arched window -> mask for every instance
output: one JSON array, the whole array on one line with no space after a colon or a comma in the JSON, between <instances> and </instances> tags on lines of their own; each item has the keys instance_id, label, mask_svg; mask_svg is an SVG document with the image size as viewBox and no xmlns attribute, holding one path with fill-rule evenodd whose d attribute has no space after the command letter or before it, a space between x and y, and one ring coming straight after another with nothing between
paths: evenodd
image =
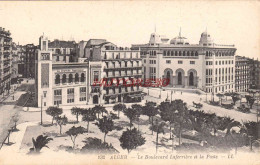
<instances>
[{"instance_id":1,"label":"arched window","mask_svg":"<svg viewBox=\"0 0 260 165\"><path fill-rule=\"evenodd\" d=\"M170 83L171 77L170 75L171 75L169 70L168 72L167 70L167 82L168 80Z\"/></svg>"},{"instance_id":2,"label":"arched window","mask_svg":"<svg viewBox=\"0 0 260 165\"><path fill-rule=\"evenodd\" d=\"M178 72L178 85L182 85L182 73L180 72Z\"/></svg>"},{"instance_id":3,"label":"arched window","mask_svg":"<svg viewBox=\"0 0 260 165\"><path fill-rule=\"evenodd\" d=\"M179 56L181 56L181 51L179 51Z\"/></svg>"},{"instance_id":4,"label":"arched window","mask_svg":"<svg viewBox=\"0 0 260 165\"><path fill-rule=\"evenodd\" d=\"M198 52L196 50L195 55L196 56L198 56Z\"/></svg>"},{"instance_id":5,"label":"arched window","mask_svg":"<svg viewBox=\"0 0 260 165\"><path fill-rule=\"evenodd\" d=\"M192 56L194 56L194 52L192 50L191 55Z\"/></svg>"},{"instance_id":6,"label":"arched window","mask_svg":"<svg viewBox=\"0 0 260 165\"><path fill-rule=\"evenodd\" d=\"M206 52L206 56L208 56L209 55L207 50Z\"/></svg>"},{"instance_id":7,"label":"arched window","mask_svg":"<svg viewBox=\"0 0 260 165\"><path fill-rule=\"evenodd\" d=\"M77 72L75 75L75 82L79 82L79 76Z\"/></svg>"},{"instance_id":8,"label":"arched window","mask_svg":"<svg viewBox=\"0 0 260 165\"><path fill-rule=\"evenodd\" d=\"M186 56L186 52L184 50L183 55L184 56Z\"/></svg>"},{"instance_id":9,"label":"arched window","mask_svg":"<svg viewBox=\"0 0 260 165\"><path fill-rule=\"evenodd\" d=\"M170 56L170 51L167 51L167 56Z\"/></svg>"},{"instance_id":10,"label":"arched window","mask_svg":"<svg viewBox=\"0 0 260 165\"><path fill-rule=\"evenodd\" d=\"M187 55L188 56L190 56L190 52L188 50Z\"/></svg>"},{"instance_id":11,"label":"arched window","mask_svg":"<svg viewBox=\"0 0 260 165\"><path fill-rule=\"evenodd\" d=\"M166 56L166 51L163 51L163 55Z\"/></svg>"},{"instance_id":12,"label":"arched window","mask_svg":"<svg viewBox=\"0 0 260 165\"><path fill-rule=\"evenodd\" d=\"M83 72L81 75L81 82L84 82L85 80L85 74Z\"/></svg>"},{"instance_id":13,"label":"arched window","mask_svg":"<svg viewBox=\"0 0 260 165\"><path fill-rule=\"evenodd\" d=\"M69 74L69 83L72 83L73 81L73 75L71 74Z\"/></svg>"},{"instance_id":14,"label":"arched window","mask_svg":"<svg viewBox=\"0 0 260 165\"><path fill-rule=\"evenodd\" d=\"M189 86L193 86L194 84L194 77L193 72L190 72L189 79Z\"/></svg>"},{"instance_id":15,"label":"arched window","mask_svg":"<svg viewBox=\"0 0 260 165\"><path fill-rule=\"evenodd\" d=\"M177 51L175 51L175 56L177 56Z\"/></svg>"},{"instance_id":16,"label":"arched window","mask_svg":"<svg viewBox=\"0 0 260 165\"><path fill-rule=\"evenodd\" d=\"M61 75L57 74L55 80L55 84L60 84L60 76Z\"/></svg>"},{"instance_id":17,"label":"arched window","mask_svg":"<svg viewBox=\"0 0 260 165\"><path fill-rule=\"evenodd\" d=\"M172 52L171 50L171 56L175 55L174 54L173 50Z\"/></svg>"},{"instance_id":18,"label":"arched window","mask_svg":"<svg viewBox=\"0 0 260 165\"><path fill-rule=\"evenodd\" d=\"M63 74L62 79L62 83L65 84L66 82L66 74Z\"/></svg>"}]
</instances>

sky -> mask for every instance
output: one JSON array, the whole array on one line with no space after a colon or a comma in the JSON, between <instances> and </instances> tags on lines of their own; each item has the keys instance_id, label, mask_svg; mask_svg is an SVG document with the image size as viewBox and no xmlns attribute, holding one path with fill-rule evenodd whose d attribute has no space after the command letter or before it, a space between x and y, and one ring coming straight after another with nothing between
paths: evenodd
<instances>
[{"instance_id":1,"label":"sky","mask_svg":"<svg viewBox=\"0 0 260 165\"><path fill-rule=\"evenodd\" d=\"M237 49L236 54L252 58L260 58L260 34L259 30L260 22L260 1L192 1L160 1L110 1L96 2L92 1L88 2L84 1L70 2L45 2L39 1L37 2L28 1L24 2L0 2L0 26L10 31L12 34L13 41L22 45L30 43L38 44L38 39L43 33L51 40L58 39L79 41L94 38L106 39L114 43L119 46L125 46L129 47L133 44L143 44L149 42L150 34L154 32L156 26L156 32L162 35L166 35L170 40L179 34L180 26L182 35L188 38L191 44L198 44L201 33L207 30L217 44L234 44Z\"/></svg>"}]
</instances>

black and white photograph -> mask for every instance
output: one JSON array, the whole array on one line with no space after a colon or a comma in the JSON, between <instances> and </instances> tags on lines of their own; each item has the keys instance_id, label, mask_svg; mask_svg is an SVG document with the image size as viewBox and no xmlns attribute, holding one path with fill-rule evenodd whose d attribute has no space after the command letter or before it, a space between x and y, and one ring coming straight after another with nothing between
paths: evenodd
<instances>
[{"instance_id":1,"label":"black and white photograph","mask_svg":"<svg viewBox=\"0 0 260 165\"><path fill-rule=\"evenodd\" d=\"M260 165L260 30L260 1L187 1L4 1L0 2L0 165L15 164L35 165L60 164L107 164L129 165L138 164L199 164Z\"/></svg>"}]
</instances>

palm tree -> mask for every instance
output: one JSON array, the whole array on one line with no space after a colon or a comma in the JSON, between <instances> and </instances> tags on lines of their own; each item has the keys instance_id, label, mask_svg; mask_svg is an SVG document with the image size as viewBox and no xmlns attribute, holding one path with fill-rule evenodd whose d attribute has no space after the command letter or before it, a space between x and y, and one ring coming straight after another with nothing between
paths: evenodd
<instances>
[{"instance_id":1,"label":"palm tree","mask_svg":"<svg viewBox=\"0 0 260 165\"><path fill-rule=\"evenodd\" d=\"M114 111L118 111L118 117L119 119L120 111L124 111L126 108L125 104L122 104L120 103L115 105L114 104L113 109Z\"/></svg>"},{"instance_id":2,"label":"palm tree","mask_svg":"<svg viewBox=\"0 0 260 165\"><path fill-rule=\"evenodd\" d=\"M40 153L41 149L44 147L50 148L46 145L50 142L49 141L53 140L53 139L48 137L48 136L39 135L36 139L36 141L33 137L32 140L33 144L33 148L30 148L30 153Z\"/></svg>"},{"instance_id":3,"label":"palm tree","mask_svg":"<svg viewBox=\"0 0 260 165\"><path fill-rule=\"evenodd\" d=\"M98 114L97 119L99 119L100 112L101 114L102 112L102 116L103 118L103 113L107 113L107 110L105 109L106 108L100 105L96 105L96 106L92 108L95 113Z\"/></svg>"}]
</instances>

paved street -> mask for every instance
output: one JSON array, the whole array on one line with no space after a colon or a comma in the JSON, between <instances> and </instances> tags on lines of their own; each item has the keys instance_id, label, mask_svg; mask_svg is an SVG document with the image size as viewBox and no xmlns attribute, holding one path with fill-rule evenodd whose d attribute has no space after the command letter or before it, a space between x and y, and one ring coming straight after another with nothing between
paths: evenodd
<instances>
[{"instance_id":1,"label":"paved street","mask_svg":"<svg viewBox=\"0 0 260 165\"><path fill-rule=\"evenodd\" d=\"M206 103L205 104L206 99L206 95L199 95L194 93L190 93L178 91L177 91L174 93L173 91L172 100L177 99L181 99L188 104L189 109L190 108L192 107L193 104L192 103L193 101L197 103L199 102L203 103L203 108L201 109L208 113L215 113L219 116L228 116L240 122L245 121L256 121L256 115L252 113L249 114L243 113L233 109L231 110L226 109L218 106L213 106ZM158 103L165 100L167 97L167 93L169 101L171 98L171 91L169 90L161 91L161 99L159 99L160 91L160 89L156 88L152 88L154 89L149 89L149 96L145 96L147 97L145 99L157 102ZM207 98L208 102L211 98L208 94ZM144 92L148 92L148 88L147 90L145 87ZM218 99L219 98L215 97L215 100L218 101ZM196 109L194 108L192 108L192 109Z\"/></svg>"}]
</instances>

